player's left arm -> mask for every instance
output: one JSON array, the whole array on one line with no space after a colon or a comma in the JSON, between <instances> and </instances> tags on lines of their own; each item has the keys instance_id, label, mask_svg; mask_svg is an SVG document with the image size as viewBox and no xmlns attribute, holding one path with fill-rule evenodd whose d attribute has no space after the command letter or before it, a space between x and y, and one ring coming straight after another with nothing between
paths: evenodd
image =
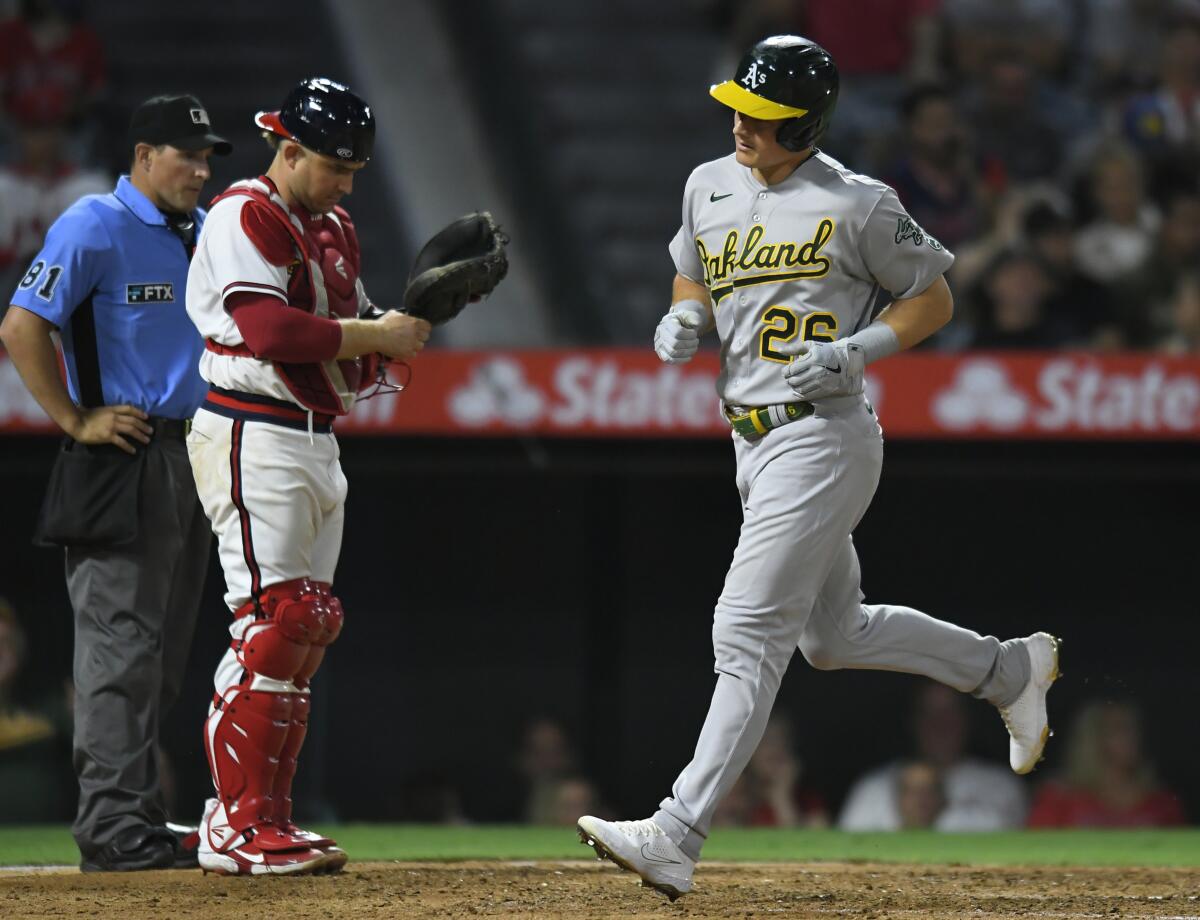
<instances>
[{"instance_id":1,"label":"player's left arm","mask_svg":"<svg viewBox=\"0 0 1200 920\"><path fill-rule=\"evenodd\" d=\"M920 343L946 325L953 316L953 297L943 275L939 275L928 288L914 296L893 301L877 317L876 322L886 324L897 337L898 350L906 350Z\"/></svg>"}]
</instances>

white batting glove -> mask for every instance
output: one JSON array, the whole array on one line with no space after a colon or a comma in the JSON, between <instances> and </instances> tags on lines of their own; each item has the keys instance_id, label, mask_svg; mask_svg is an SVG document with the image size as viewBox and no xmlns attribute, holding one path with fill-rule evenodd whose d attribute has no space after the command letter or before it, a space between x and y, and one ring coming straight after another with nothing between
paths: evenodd
<instances>
[{"instance_id":1,"label":"white batting glove","mask_svg":"<svg viewBox=\"0 0 1200 920\"><path fill-rule=\"evenodd\" d=\"M671 309L660 321L656 328L653 342L655 352L662 362L670 364L682 364L690 360L698 349L700 334L699 329L707 319L707 311L698 301L684 300L673 305Z\"/></svg>"},{"instance_id":2,"label":"white batting glove","mask_svg":"<svg viewBox=\"0 0 1200 920\"><path fill-rule=\"evenodd\" d=\"M796 356L783 371L787 383L798 397L806 401L858 394L863 391L863 373L866 363L865 353L860 345L842 340L834 343L802 341L790 348L781 347L780 351L791 352Z\"/></svg>"},{"instance_id":3,"label":"white batting glove","mask_svg":"<svg viewBox=\"0 0 1200 920\"><path fill-rule=\"evenodd\" d=\"M896 332L889 325L881 321L876 321L848 338L831 343L812 341L794 341L780 345L780 351L795 356L783 371L786 381L796 395L806 401L860 394L864 387L864 369L867 364L901 350Z\"/></svg>"}]
</instances>

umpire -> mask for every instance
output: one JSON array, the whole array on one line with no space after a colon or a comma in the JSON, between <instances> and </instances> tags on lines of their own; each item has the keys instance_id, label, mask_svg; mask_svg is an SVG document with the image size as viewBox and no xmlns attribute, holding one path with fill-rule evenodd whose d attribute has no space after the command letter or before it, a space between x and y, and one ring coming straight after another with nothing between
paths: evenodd
<instances>
[{"instance_id":1,"label":"umpire","mask_svg":"<svg viewBox=\"0 0 1200 920\"><path fill-rule=\"evenodd\" d=\"M188 268L205 212L196 206L214 154L229 154L231 145L213 133L207 113L197 98L185 95L152 97L137 109L131 122L132 163L111 194L82 197L50 227L43 247L20 282L0 329L0 337L30 392L67 436L57 457L37 527L36 542L65 547L67 585L75 617L74 681L75 689L74 764L81 792L73 831L85 871L132 870L196 865L194 850L184 845L182 831L168 829L158 750L159 724L178 695L194 627L211 545L210 527L198 500L183 438L207 390L197 370L203 344L186 314L184 300ZM60 334L68 385L63 386L52 332Z\"/></svg>"}]
</instances>

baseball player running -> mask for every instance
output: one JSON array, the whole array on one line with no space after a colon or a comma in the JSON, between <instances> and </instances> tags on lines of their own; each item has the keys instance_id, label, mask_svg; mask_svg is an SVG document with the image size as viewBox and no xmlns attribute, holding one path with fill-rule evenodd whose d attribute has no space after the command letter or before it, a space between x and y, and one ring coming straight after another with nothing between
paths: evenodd
<instances>
[{"instance_id":1,"label":"baseball player running","mask_svg":"<svg viewBox=\"0 0 1200 920\"><path fill-rule=\"evenodd\" d=\"M216 670L215 693L205 725L205 745L216 793L202 816L199 862L203 869L224 874L300 874L339 870L348 857L332 840L300 829L292 822L291 788L309 714L309 683L343 624L343 609L331 586L340 549L346 488L332 422L349 411L358 391L375 380L376 353L407 360L418 353L429 336L429 322L390 310L376 319L359 278L359 248L353 224L338 203L372 155L375 124L370 107L344 85L316 77L296 85L278 112L261 112L255 119L276 154L265 175L235 183L215 200L198 243L187 285L187 311L207 343L199 368L210 388L186 442L199 495L217 538L233 620L231 646Z\"/></svg>"},{"instance_id":2,"label":"baseball player running","mask_svg":"<svg viewBox=\"0 0 1200 920\"><path fill-rule=\"evenodd\" d=\"M757 43L741 60L735 78L712 87L710 94L733 110L734 154L697 167L686 184L681 227L669 247L677 269L670 310L655 329L654 348L663 362L682 363L694 356L700 335L715 327L722 347L718 388L733 434L744 520L730 570L716 606L713 633L717 684L693 757L651 819L610 822L586 815L577 822L582 840L673 900L688 891L716 807L734 784L759 743L785 670L796 648L818 669L867 668L925 675L998 706L1010 733L1010 764L1018 774L1034 769L1049 735L1045 697L1058 672L1058 640L1045 633L1001 642L901 606L862 604L859 565L851 535L872 499L882 467L882 433L863 391L865 365L921 342L951 319L952 297L943 276L954 257L909 218L891 187L851 171L813 147L830 120L837 96L838 72L828 52L802 37L778 36ZM872 320L879 292L889 292L892 301Z\"/></svg>"}]
</instances>

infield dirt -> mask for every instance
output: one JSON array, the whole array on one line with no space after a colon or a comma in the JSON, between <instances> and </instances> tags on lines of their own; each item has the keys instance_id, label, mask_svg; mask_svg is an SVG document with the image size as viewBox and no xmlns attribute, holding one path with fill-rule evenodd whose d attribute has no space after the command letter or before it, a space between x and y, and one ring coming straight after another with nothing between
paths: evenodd
<instances>
[{"instance_id":1,"label":"infield dirt","mask_svg":"<svg viewBox=\"0 0 1200 920\"><path fill-rule=\"evenodd\" d=\"M525 864L476 862L468 863L367 863L349 866L340 876L307 878L226 878L179 871L84 876L73 870L0 870L0 917L27 920L75 918L202 918L216 920L276 917L298 920L337 918L605 918L720 917L874 918L1113 917L1200 919L1200 869L1001 867L997 868L863 864L703 864L697 872L695 891L672 904L655 892L639 887L637 878L608 864L570 862Z\"/></svg>"}]
</instances>

